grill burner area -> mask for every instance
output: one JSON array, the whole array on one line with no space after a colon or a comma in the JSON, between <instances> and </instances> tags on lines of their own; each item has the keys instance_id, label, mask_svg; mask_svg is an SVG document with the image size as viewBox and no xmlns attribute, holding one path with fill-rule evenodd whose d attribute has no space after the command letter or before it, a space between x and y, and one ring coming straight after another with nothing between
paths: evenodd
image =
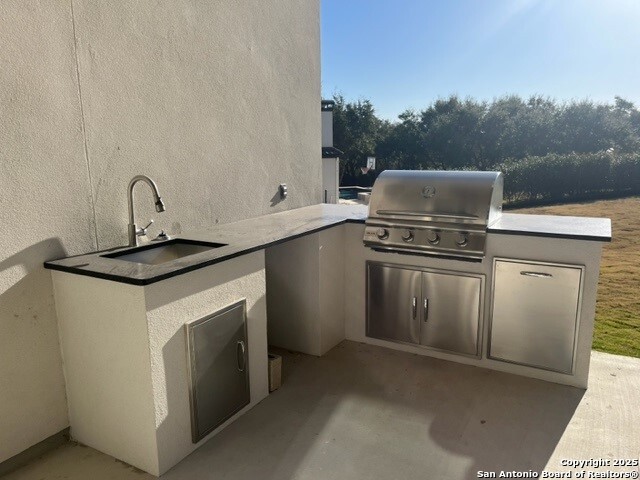
<instances>
[{"instance_id":1,"label":"grill burner area","mask_svg":"<svg viewBox=\"0 0 640 480\"><path fill-rule=\"evenodd\" d=\"M487 228L501 216L503 195L503 176L501 172L437 171L416 171L388 170L381 173L373 186L363 242L368 247L379 250L430 255L441 255L475 259L484 258Z\"/></svg>"}]
</instances>

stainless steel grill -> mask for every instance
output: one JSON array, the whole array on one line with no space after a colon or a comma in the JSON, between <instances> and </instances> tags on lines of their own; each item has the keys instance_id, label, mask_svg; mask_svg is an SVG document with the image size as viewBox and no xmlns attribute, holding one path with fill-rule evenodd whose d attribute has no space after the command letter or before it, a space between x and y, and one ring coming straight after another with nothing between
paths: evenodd
<instances>
[{"instance_id":1,"label":"stainless steel grill","mask_svg":"<svg viewBox=\"0 0 640 480\"><path fill-rule=\"evenodd\" d=\"M503 175L499 172L443 171L413 171L387 170L380 174L372 189L363 243L372 249L430 255L441 255L477 259L484 257L487 227L497 220L502 212L503 188Z\"/></svg>"}]
</instances>

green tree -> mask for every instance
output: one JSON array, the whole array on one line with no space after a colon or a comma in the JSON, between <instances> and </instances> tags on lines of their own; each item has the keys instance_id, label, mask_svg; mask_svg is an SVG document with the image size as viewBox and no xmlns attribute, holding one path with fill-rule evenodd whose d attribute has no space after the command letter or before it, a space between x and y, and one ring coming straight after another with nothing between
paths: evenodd
<instances>
[{"instance_id":1,"label":"green tree","mask_svg":"<svg viewBox=\"0 0 640 480\"><path fill-rule=\"evenodd\" d=\"M463 100L454 95L436 101L421 111L405 110L394 123L376 117L374 106L368 99L348 103L342 95L336 95L334 114L334 144L345 153L341 160L341 184L371 183L377 174L384 169L497 169L523 161L532 157L546 157L540 164L542 168L553 163L559 154L570 163L580 162L584 155L609 152L637 154L640 150L640 113L633 103L617 96L613 104L598 104L588 100L560 103L539 95L524 99L515 95L507 95L486 103L468 98ZM377 157L377 171L362 176L361 170L370 154Z\"/></svg>"},{"instance_id":2,"label":"green tree","mask_svg":"<svg viewBox=\"0 0 640 480\"><path fill-rule=\"evenodd\" d=\"M473 166L482 169L486 168L486 159L483 151L481 122L486 110L486 103L467 99L462 101L456 96L452 96L447 99L440 99L428 108L421 112L421 127L424 133L424 146L431 164L436 168L445 169L453 169Z\"/></svg>"},{"instance_id":3,"label":"green tree","mask_svg":"<svg viewBox=\"0 0 640 480\"><path fill-rule=\"evenodd\" d=\"M382 138L376 149L376 155L379 160L379 171L385 168L394 169L428 169L434 166L425 147L425 136L420 121L420 116L412 110L407 110L399 115L397 123L392 124L387 122L381 132Z\"/></svg>"}]
</instances>

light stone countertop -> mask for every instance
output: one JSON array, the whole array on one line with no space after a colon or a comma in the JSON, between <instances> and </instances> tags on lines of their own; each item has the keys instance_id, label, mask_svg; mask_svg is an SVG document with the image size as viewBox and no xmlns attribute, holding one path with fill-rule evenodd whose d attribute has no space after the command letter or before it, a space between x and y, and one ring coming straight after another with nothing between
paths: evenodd
<instances>
[{"instance_id":1,"label":"light stone countertop","mask_svg":"<svg viewBox=\"0 0 640 480\"><path fill-rule=\"evenodd\" d=\"M575 240L583 240L607 242L611 242L611 220L607 218L565 216L505 213L504 213L501 217L486 229L488 233L564 238Z\"/></svg>"},{"instance_id":2,"label":"light stone countertop","mask_svg":"<svg viewBox=\"0 0 640 480\"><path fill-rule=\"evenodd\" d=\"M129 249L124 247L102 252L97 252L45 262L45 268L137 285L146 285L200 268L217 263L311 233L345 223L364 223L368 214L368 207L360 205L328 204L319 204L216 226L203 231L185 233L176 238L196 241L222 243L224 246L157 265L141 264L115 258L106 258L101 256ZM611 221L605 218L577 217L504 213L501 218L486 230L491 234L506 234L607 242L611 240Z\"/></svg>"}]
</instances>

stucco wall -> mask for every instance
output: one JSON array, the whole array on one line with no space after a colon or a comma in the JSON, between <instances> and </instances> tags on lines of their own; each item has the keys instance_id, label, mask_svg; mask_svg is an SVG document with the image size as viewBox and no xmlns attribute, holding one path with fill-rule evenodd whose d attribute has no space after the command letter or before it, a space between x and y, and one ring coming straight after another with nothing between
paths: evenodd
<instances>
[{"instance_id":1,"label":"stucco wall","mask_svg":"<svg viewBox=\"0 0 640 480\"><path fill-rule=\"evenodd\" d=\"M138 222L155 218L154 236L161 227L172 234L314 203L321 201L320 123L319 2L290 0L254 1L93 2L85 0L39 2L12 0L0 2L0 229L0 418L0 462L67 426L68 420L50 276L40 265L46 260L126 243L126 188L130 177L141 172L156 179L168 212L155 214L146 185L136 187ZM275 196L280 182L289 184L289 197L282 202Z\"/></svg>"},{"instance_id":2,"label":"stucco wall","mask_svg":"<svg viewBox=\"0 0 640 480\"><path fill-rule=\"evenodd\" d=\"M102 2L74 0L79 68L99 247L121 245L126 227L126 186L132 175L145 172L157 181L168 211L157 215L145 186L141 186L137 205L141 222L152 217L162 228L177 232L320 202L321 166L318 149L321 141L318 3L294 0L248 1L219 0L214 2L179 1L165 2ZM289 186L289 198L279 203L274 197L281 181Z\"/></svg>"}]
</instances>

